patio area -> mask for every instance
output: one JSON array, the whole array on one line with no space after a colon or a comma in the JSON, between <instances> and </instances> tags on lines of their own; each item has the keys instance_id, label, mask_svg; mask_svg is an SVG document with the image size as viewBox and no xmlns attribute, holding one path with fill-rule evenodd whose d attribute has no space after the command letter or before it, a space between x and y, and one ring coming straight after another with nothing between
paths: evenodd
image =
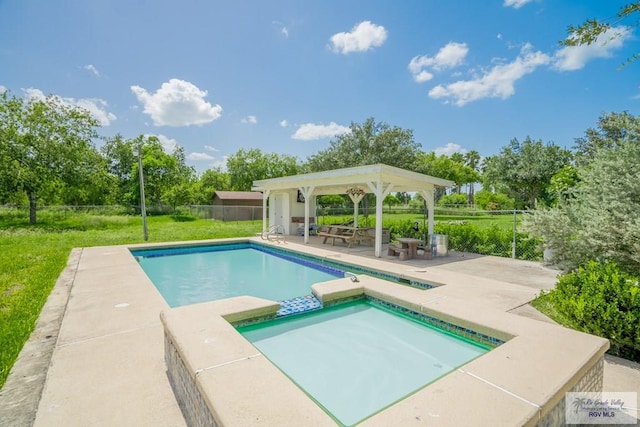
<instances>
[{"instance_id":1,"label":"patio area","mask_svg":"<svg viewBox=\"0 0 640 427\"><path fill-rule=\"evenodd\" d=\"M129 425L179 426L185 423L167 379L163 345L164 336L159 313L170 309L131 255L127 246L83 248L75 250L42 312L35 330L0 393L0 418L3 424L44 426ZM376 257L371 246L322 243L322 237L308 235L308 243L304 244L304 237L286 236L285 242L266 242L257 237L255 241L334 259L423 278L429 282L447 284L437 289L441 297L464 302L460 307L515 314L546 323L550 322L526 304L542 289L552 289L558 272L532 262L452 252L446 257L437 257L431 260L414 259L401 261L396 257L388 256L384 247L381 257ZM636 365L607 357L604 370L604 391L640 391L640 371ZM206 325L192 327L196 331ZM138 245L145 247L162 245Z\"/></svg>"}]
</instances>

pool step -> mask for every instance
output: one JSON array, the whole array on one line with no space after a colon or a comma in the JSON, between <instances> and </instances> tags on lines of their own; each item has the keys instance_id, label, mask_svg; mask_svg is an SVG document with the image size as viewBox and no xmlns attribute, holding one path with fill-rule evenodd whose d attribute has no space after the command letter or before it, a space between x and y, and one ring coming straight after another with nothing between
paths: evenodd
<instances>
[{"instance_id":1,"label":"pool step","mask_svg":"<svg viewBox=\"0 0 640 427\"><path fill-rule=\"evenodd\" d=\"M305 295L307 296L298 297L281 301L280 302L281 307L276 314L277 317L281 317L310 311L320 309L322 306L321 302L313 295Z\"/></svg>"}]
</instances>

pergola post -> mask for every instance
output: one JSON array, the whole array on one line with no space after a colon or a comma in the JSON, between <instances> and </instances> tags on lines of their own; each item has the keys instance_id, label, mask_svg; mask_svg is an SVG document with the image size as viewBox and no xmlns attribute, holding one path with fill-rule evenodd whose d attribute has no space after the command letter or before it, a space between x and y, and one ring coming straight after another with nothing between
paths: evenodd
<instances>
[{"instance_id":1,"label":"pergola post","mask_svg":"<svg viewBox=\"0 0 640 427\"><path fill-rule=\"evenodd\" d=\"M299 192L300 191L304 198L304 243L307 244L309 243L309 201L315 187L313 186L304 186L299 188Z\"/></svg>"},{"instance_id":2,"label":"pergola post","mask_svg":"<svg viewBox=\"0 0 640 427\"><path fill-rule=\"evenodd\" d=\"M265 189L263 192L263 226L261 230L266 231L268 227L267 206L267 201L269 197L270 191L271 190Z\"/></svg>"},{"instance_id":3,"label":"pergola post","mask_svg":"<svg viewBox=\"0 0 640 427\"><path fill-rule=\"evenodd\" d=\"M354 227L358 227L358 220L359 212L358 214L359 204L362 199L363 199L365 194L359 194L351 192L347 192L354 205Z\"/></svg>"},{"instance_id":4,"label":"pergola post","mask_svg":"<svg viewBox=\"0 0 640 427\"><path fill-rule=\"evenodd\" d=\"M424 189L420 191L420 192L426 203L428 211L428 236L433 235L434 227L434 189Z\"/></svg>"},{"instance_id":5,"label":"pergola post","mask_svg":"<svg viewBox=\"0 0 640 427\"><path fill-rule=\"evenodd\" d=\"M380 180L376 182L367 182L367 184L376 197L376 219L374 251L374 255L379 258L381 257L382 249L382 226L383 204L384 199L390 192L393 187L393 183L389 183L386 188L383 188L383 184Z\"/></svg>"}]
</instances>

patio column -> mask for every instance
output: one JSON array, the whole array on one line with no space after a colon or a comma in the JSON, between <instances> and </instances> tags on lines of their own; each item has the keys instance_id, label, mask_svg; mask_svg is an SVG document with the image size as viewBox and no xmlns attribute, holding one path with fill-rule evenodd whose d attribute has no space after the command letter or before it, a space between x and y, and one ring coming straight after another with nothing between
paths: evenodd
<instances>
[{"instance_id":1,"label":"patio column","mask_svg":"<svg viewBox=\"0 0 640 427\"><path fill-rule=\"evenodd\" d=\"M267 189L263 191L263 225L262 230L266 231L268 227L267 212L267 201L269 196L270 190Z\"/></svg>"},{"instance_id":2,"label":"patio column","mask_svg":"<svg viewBox=\"0 0 640 427\"><path fill-rule=\"evenodd\" d=\"M367 184L376 197L376 219L374 252L375 256L379 258L381 257L382 237L382 216L383 200L390 192L393 187L393 183L390 183L385 187L381 180L376 182L368 182Z\"/></svg>"},{"instance_id":3,"label":"patio column","mask_svg":"<svg viewBox=\"0 0 640 427\"><path fill-rule=\"evenodd\" d=\"M430 189L425 189L420 191L420 193L424 199L426 203L428 211L428 233L427 238L433 234L434 228L434 188Z\"/></svg>"},{"instance_id":4,"label":"patio column","mask_svg":"<svg viewBox=\"0 0 640 427\"><path fill-rule=\"evenodd\" d=\"M309 201L315 188L314 186L308 186L304 187L300 187L299 190L303 196L305 201L304 210L304 243L307 244L309 243Z\"/></svg>"},{"instance_id":5,"label":"patio column","mask_svg":"<svg viewBox=\"0 0 640 427\"><path fill-rule=\"evenodd\" d=\"M358 215L359 204L362 199L363 199L364 195L365 194L353 194L348 192L347 194L348 194L354 205L354 227L358 227L358 219L359 213Z\"/></svg>"}]
</instances>

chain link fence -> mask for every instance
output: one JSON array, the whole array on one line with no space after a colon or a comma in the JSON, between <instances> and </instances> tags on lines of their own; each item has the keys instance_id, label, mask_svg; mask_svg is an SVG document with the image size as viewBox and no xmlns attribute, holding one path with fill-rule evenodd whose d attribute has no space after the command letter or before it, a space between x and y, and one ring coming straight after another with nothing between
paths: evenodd
<instances>
[{"instance_id":1,"label":"chain link fence","mask_svg":"<svg viewBox=\"0 0 640 427\"><path fill-rule=\"evenodd\" d=\"M448 250L536 261L541 261L543 257L541 242L528 234L522 227L523 220L534 211L518 210L480 210L464 207L457 208L438 208L434 209L435 217L434 234L447 235ZM392 239L399 237L413 237L422 239L427 242L427 214L421 206L400 207L396 206L383 206L383 227L390 229ZM316 217L319 224L337 224L353 220L353 208L341 208L317 208ZM372 228L375 224L375 209L359 209L358 225Z\"/></svg>"},{"instance_id":2,"label":"chain link fence","mask_svg":"<svg viewBox=\"0 0 640 427\"><path fill-rule=\"evenodd\" d=\"M529 236L522 227L523 220L534 211L519 210L495 211L485 211L468 208L435 208L434 234L447 235L448 250L536 261L541 261L543 257L541 242ZM162 205L147 206L147 214L152 215L188 215L202 219L230 222L262 220L263 215L262 206L236 206L196 205L177 207ZM416 237L427 241L427 215L420 206L401 207L395 206L384 206L383 211L383 228L389 229L391 238L406 237ZM140 215L139 206L114 206L38 206L38 211L47 211L56 217L63 218L75 214L100 215ZM353 221L353 207L332 208L318 207L315 213L315 221L318 225L337 224ZM376 222L375 209L359 209L358 224L363 227L374 227ZM29 208L25 206L0 206L0 214L28 217Z\"/></svg>"}]
</instances>

